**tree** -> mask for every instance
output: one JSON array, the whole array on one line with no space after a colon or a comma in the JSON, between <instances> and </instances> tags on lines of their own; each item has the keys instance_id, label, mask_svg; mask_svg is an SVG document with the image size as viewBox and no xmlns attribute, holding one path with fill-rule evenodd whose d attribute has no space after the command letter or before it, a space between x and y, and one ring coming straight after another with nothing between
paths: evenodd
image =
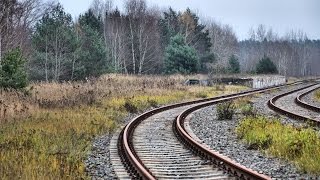
<instances>
[{"instance_id":1,"label":"tree","mask_svg":"<svg viewBox=\"0 0 320 180\"><path fill-rule=\"evenodd\" d=\"M277 73L278 71L276 65L271 61L269 57L265 56L258 62L258 63L256 67L256 72L259 74L264 74Z\"/></svg>"},{"instance_id":2,"label":"tree","mask_svg":"<svg viewBox=\"0 0 320 180\"><path fill-rule=\"evenodd\" d=\"M193 73L197 73L198 69L198 63L199 59L195 50L195 49L189 46L185 43L184 38L181 34L179 34L171 38L169 46L166 48L165 59L165 72L169 74L178 73L186 74Z\"/></svg>"},{"instance_id":3,"label":"tree","mask_svg":"<svg viewBox=\"0 0 320 180\"><path fill-rule=\"evenodd\" d=\"M87 77L98 77L104 73L108 72L108 59L104 42L102 37L98 31L94 29L89 26L84 24L83 26L80 26L78 34L79 34L79 42L81 45L79 49L76 52L77 57L74 63L74 74L72 79L79 80L83 79Z\"/></svg>"},{"instance_id":4,"label":"tree","mask_svg":"<svg viewBox=\"0 0 320 180\"><path fill-rule=\"evenodd\" d=\"M235 73L233 74L237 73L240 73L240 64L238 58L237 59L235 55L232 55L229 59L229 72L231 73Z\"/></svg>"},{"instance_id":5,"label":"tree","mask_svg":"<svg viewBox=\"0 0 320 180\"><path fill-rule=\"evenodd\" d=\"M33 79L50 81L49 80L59 81L60 80L67 80L71 79L72 73L72 59L74 59L74 53L77 47L77 40L71 15L65 12L61 4L57 3L51 10L44 14L40 21L36 24L35 31L32 38L34 48L36 52L35 57L32 61L30 65L32 67L30 73Z\"/></svg>"},{"instance_id":6,"label":"tree","mask_svg":"<svg viewBox=\"0 0 320 180\"><path fill-rule=\"evenodd\" d=\"M5 54L0 67L0 86L6 88L10 88L19 89L23 88L27 86L27 76L24 67L26 60L23 58L21 50L17 48Z\"/></svg>"},{"instance_id":7,"label":"tree","mask_svg":"<svg viewBox=\"0 0 320 180\"><path fill-rule=\"evenodd\" d=\"M100 16L96 17L93 12L92 9L89 9L84 15L80 15L79 20L80 25L83 26L88 26L92 29L100 33L102 32L102 23L101 18Z\"/></svg>"}]
</instances>

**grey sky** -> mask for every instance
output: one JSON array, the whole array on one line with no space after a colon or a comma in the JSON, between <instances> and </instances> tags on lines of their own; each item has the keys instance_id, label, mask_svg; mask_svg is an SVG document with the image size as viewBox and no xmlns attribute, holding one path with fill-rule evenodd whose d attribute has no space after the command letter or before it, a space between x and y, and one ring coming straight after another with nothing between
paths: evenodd
<instances>
[{"instance_id":1,"label":"grey sky","mask_svg":"<svg viewBox=\"0 0 320 180\"><path fill-rule=\"evenodd\" d=\"M244 39L248 37L248 32L251 27L256 28L259 24L263 24L274 29L280 36L292 29L297 30L302 30L307 33L308 37L312 39L320 39L320 0L147 0L149 5L156 5L160 7L168 7L170 6L177 10L183 10L188 7L199 12L202 17L211 18L223 24L227 24L231 25L240 39ZM71 13L73 16L77 16L87 10L90 5L92 0L82 0L76 1L64 0L60 0L67 12ZM121 8L123 4L123 0L114 0L114 4Z\"/></svg>"}]
</instances>

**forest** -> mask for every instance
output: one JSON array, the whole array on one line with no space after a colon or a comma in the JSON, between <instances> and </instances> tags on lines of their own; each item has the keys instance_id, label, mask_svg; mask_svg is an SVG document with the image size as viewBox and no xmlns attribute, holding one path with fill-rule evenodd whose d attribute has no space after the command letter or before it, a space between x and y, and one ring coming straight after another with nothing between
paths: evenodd
<instances>
[{"instance_id":1,"label":"forest","mask_svg":"<svg viewBox=\"0 0 320 180\"><path fill-rule=\"evenodd\" d=\"M56 2L44 2L40 0L1 0L0 5L0 84L6 88L10 72L14 79L27 79L31 81L59 82L64 81L82 80L108 73L131 74L137 75L148 74L197 74L259 73L257 66L261 60L268 59L277 70L270 72L288 76L310 76L319 75L320 40L309 39L307 35L301 30L292 30L281 36L276 32L262 24L255 28L248 29L248 38L244 40L239 40L231 26L217 22L213 19L202 18L194 11L188 8L182 12L169 8L161 8L148 5L145 0L124 0L123 11L114 6L111 0L94 0L90 8L84 13L75 18L66 12L61 4ZM24 81L14 85L24 87Z\"/></svg>"}]
</instances>

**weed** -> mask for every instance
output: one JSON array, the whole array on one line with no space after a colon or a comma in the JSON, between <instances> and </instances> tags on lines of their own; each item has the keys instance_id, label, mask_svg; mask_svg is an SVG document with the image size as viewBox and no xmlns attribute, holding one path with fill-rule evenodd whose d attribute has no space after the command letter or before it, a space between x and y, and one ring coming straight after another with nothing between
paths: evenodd
<instances>
[{"instance_id":1,"label":"weed","mask_svg":"<svg viewBox=\"0 0 320 180\"><path fill-rule=\"evenodd\" d=\"M223 120L230 120L232 119L235 112L235 108L236 109L234 104L233 101L226 101L228 102L219 103L217 106L217 113L218 119Z\"/></svg>"}]
</instances>

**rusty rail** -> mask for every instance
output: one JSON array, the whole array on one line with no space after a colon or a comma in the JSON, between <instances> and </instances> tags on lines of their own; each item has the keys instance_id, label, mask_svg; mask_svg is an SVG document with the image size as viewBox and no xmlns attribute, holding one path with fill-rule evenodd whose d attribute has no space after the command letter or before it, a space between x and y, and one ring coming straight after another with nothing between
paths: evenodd
<instances>
[{"instance_id":1,"label":"rusty rail","mask_svg":"<svg viewBox=\"0 0 320 180\"><path fill-rule=\"evenodd\" d=\"M313 111L316 112L320 112L320 107L315 106L308 103L304 101L302 101L302 98L308 94L313 92L314 91L318 89L320 89L320 85L319 87L316 87L306 92L301 94L295 98L295 102L300 106Z\"/></svg>"},{"instance_id":2,"label":"rusty rail","mask_svg":"<svg viewBox=\"0 0 320 180\"><path fill-rule=\"evenodd\" d=\"M276 89L289 85L301 84L306 81L299 81L293 83L266 88L259 89L246 91L238 93L226 95L210 98L199 100L175 104L162 107L146 112L133 119L130 123L126 125L122 131L119 136L118 144L119 154L122 162L131 176L136 179L152 179L150 180L156 179L148 169L144 165L139 158L135 152L132 142L132 136L136 126L138 126L140 122L153 115L167 110L183 106L194 104L202 103L210 101L215 101L219 100L220 102L229 100L249 95L263 92L271 90ZM229 167L239 168L239 171L246 175L249 173L255 176L256 174L251 172L250 170L246 170L243 166L235 166L234 164L230 164ZM222 161L227 164L229 160Z\"/></svg>"},{"instance_id":3,"label":"rusty rail","mask_svg":"<svg viewBox=\"0 0 320 180\"><path fill-rule=\"evenodd\" d=\"M295 119L299 119L307 122L316 123L316 125L320 125L320 121L303 116L299 114L288 111L280 107L275 105L275 102L279 99L290 94L303 90L316 85L318 83L313 83L315 84L310 85L294 90L278 95L272 98L268 101L268 105L270 109L274 110L274 111L284 115L291 118Z\"/></svg>"},{"instance_id":4,"label":"rusty rail","mask_svg":"<svg viewBox=\"0 0 320 180\"><path fill-rule=\"evenodd\" d=\"M263 179L261 180L272 179L265 175L257 173L257 172L247 168L226 157L215 151L208 148L195 140L189 135L185 129L184 122L186 117L193 112L204 107L205 107L219 103L232 100L238 98L264 92L271 89L266 90L260 90L238 95L236 94L233 96L222 98L194 106L182 112L176 119L174 125L174 129L176 132L176 134L181 141L195 153L212 162L219 167L225 171L235 176L240 179Z\"/></svg>"}]
</instances>

